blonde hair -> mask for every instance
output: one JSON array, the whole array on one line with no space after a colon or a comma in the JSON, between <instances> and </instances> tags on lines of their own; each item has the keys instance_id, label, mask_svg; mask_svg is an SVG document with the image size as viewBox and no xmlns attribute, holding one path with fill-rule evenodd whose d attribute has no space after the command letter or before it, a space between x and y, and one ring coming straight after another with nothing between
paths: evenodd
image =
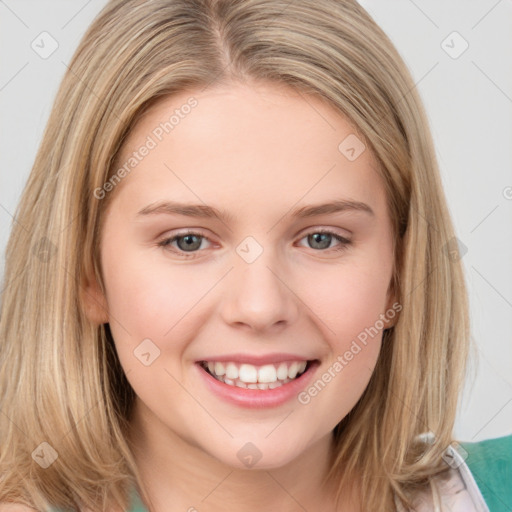
<instances>
[{"instance_id":1,"label":"blonde hair","mask_svg":"<svg viewBox=\"0 0 512 512\"><path fill-rule=\"evenodd\" d=\"M407 505L409 494L442 469L441 454L450 442L469 343L469 327L465 282L460 262L448 254L453 245L454 232L444 197L426 116L411 76L391 41L355 0L111 0L84 35L60 87L30 176L21 199L6 252L5 289L0 322L0 439L0 500L24 503L41 510L51 506L105 510L128 507L129 491L139 477L127 436L133 393L118 361L108 325L94 326L84 313L83 286L93 276L103 288L98 244L102 218L113 193L98 201L93 191L108 181L116 170L116 158L126 137L142 114L161 97L216 84L274 82L320 98L351 121L379 162L388 197L395 238L395 270L391 284L402 307L397 324L384 332L382 349L371 382L357 404L335 429L335 445L329 478L340 490L352 475L360 475L365 510L379 510L392 504L395 495ZM45 469L35 462L33 451L44 441L55 450L59 457ZM420 445L416 436L426 431L435 432L436 443Z\"/></svg>"}]
</instances>

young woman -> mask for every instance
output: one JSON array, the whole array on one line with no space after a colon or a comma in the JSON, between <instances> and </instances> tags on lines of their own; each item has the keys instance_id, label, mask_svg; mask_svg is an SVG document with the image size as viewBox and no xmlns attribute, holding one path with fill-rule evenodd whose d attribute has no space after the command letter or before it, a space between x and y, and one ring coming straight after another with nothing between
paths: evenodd
<instances>
[{"instance_id":1,"label":"young woman","mask_svg":"<svg viewBox=\"0 0 512 512\"><path fill-rule=\"evenodd\" d=\"M507 506L505 452L511 438L460 446L453 442L452 430L469 342L467 301L461 264L446 250L454 236L442 189L426 118L409 73L387 37L355 1L269 0L113 0L105 7L82 40L62 84L17 215L7 251L6 282L1 318L0 510L161 511L279 510L372 511L418 510L485 511Z\"/></svg>"}]
</instances>

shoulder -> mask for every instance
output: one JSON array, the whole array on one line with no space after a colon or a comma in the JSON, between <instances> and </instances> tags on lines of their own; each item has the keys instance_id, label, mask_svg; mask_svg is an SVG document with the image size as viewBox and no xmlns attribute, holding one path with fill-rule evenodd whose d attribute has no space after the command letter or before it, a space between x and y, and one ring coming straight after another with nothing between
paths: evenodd
<instances>
[{"instance_id":1,"label":"shoulder","mask_svg":"<svg viewBox=\"0 0 512 512\"><path fill-rule=\"evenodd\" d=\"M512 469L512 434L503 437L476 442L461 442L457 448L474 479L490 511L512 510Z\"/></svg>"},{"instance_id":2,"label":"shoulder","mask_svg":"<svg viewBox=\"0 0 512 512\"><path fill-rule=\"evenodd\" d=\"M445 470L429 479L429 485L417 493L413 502L413 510L417 512L429 512L441 510L448 510L452 512L512 512L512 439L512 435L478 442L454 442L447 447L442 457L447 466ZM405 512L405 508L397 505L397 511Z\"/></svg>"}]
</instances>

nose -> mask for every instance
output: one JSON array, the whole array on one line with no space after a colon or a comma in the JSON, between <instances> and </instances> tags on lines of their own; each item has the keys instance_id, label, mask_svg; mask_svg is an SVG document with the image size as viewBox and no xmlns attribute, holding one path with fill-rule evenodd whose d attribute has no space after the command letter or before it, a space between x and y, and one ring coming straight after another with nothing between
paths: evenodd
<instances>
[{"instance_id":1,"label":"nose","mask_svg":"<svg viewBox=\"0 0 512 512\"><path fill-rule=\"evenodd\" d=\"M224 284L224 288L222 296L221 314L226 324L260 332L275 329L281 329L297 320L299 312L299 300L293 289L293 285L289 283L283 270L269 254L272 251L265 251L255 262L247 263L242 260L236 261L235 267Z\"/></svg>"}]
</instances>

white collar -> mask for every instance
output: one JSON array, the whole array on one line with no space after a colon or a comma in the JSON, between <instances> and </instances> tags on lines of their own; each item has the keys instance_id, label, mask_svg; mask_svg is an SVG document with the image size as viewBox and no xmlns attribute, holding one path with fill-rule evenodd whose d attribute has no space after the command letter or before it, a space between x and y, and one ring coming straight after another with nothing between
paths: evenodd
<instances>
[{"instance_id":1,"label":"white collar","mask_svg":"<svg viewBox=\"0 0 512 512\"><path fill-rule=\"evenodd\" d=\"M464 458L451 444L444 453L443 458L449 465L450 469L429 479L430 484L429 488L417 495L413 503L413 512L490 512ZM403 507L395 496L395 504L398 512L412 512Z\"/></svg>"}]
</instances>

